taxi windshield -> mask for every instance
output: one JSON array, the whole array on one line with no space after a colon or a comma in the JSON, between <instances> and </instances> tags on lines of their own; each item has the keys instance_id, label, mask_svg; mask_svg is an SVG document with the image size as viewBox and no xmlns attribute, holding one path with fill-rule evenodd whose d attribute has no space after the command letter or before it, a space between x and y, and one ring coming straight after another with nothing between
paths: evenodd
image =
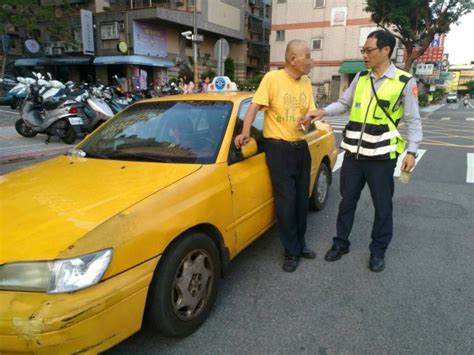
<instances>
[{"instance_id":1,"label":"taxi windshield","mask_svg":"<svg viewBox=\"0 0 474 355\"><path fill-rule=\"evenodd\" d=\"M232 108L232 103L225 101L164 101L166 102L142 103L131 106L122 112L100 129L90 139L79 145L85 156L91 158L178 163L197 163L202 164L213 163L216 159Z\"/></svg>"}]
</instances>

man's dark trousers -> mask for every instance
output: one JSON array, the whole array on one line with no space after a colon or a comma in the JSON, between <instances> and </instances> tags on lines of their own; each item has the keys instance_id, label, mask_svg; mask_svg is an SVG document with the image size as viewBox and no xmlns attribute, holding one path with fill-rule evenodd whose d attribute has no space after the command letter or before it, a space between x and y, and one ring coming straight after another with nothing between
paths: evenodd
<instances>
[{"instance_id":1,"label":"man's dark trousers","mask_svg":"<svg viewBox=\"0 0 474 355\"><path fill-rule=\"evenodd\" d=\"M279 228L280 236L286 256L300 256L302 249L306 246L305 239L305 234L307 226L307 218L309 198L308 199L310 178L311 158L307 142L303 140L296 142L288 142L270 139L265 139L265 145L266 161L269 168L273 191L275 209Z\"/></svg>"},{"instance_id":2,"label":"man's dark trousers","mask_svg":"<svg viewBox=\"0 0 474 355\"><path fill-rule=\"evenodd\" d=\"M340 191L342 198L339 207L339 211L337 219L337 235L334 239L334 244L339 247L343 248L348 247L350 243L348 239L352 228L358 200L366 182L369 187L375 211L374 221L371 235L372 241L369 247L370 253L377 257L384 257L387 248L393 236L393 206L392 201L394 190L394 182L393 175L396 164L396 160L391 159L381 160L367 160L357 159L352 155L346 152L341 170L340 185Z\"/></svg>"}]
</instances>

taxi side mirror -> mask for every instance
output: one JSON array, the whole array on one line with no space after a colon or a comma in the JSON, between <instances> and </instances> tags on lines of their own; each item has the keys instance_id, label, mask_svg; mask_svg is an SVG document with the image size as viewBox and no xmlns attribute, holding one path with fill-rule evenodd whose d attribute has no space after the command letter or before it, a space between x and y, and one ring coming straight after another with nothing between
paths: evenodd
<instances>
[{"instance_id":1,"label":"taxi side mirror","mask_svg":"<svg viewBox=\"0 0 474 355\"><path fill-rule=\"evenodd\" d=\"M246 159L253 156L257 154L258 150L257 143L255 139L254 138L250 138L246 145L241 146L241 152L244 159Z\"/></svg>"}]
</instances>

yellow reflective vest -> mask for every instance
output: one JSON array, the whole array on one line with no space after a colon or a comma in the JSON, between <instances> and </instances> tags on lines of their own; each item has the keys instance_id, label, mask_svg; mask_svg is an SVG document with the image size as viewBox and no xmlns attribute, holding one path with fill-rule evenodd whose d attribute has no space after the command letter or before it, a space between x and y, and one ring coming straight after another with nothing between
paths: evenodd
<instances>
[{"instance_id":1,"label":"yellow reflective vest","mask_svg":"<svg viewBox=\"0 0 474 355\"><path fill-rule=\"evenodd\" d=\"M356 159L396 159L405 149L405 141L397 129L398 124L404 113L404 108L401 102L404 89L411 77L407 72L397 69L394 78L386 78L377 90L378 102L372 93L371 78L371 71L364 71L360 73L354 95L349 121L343 133L342 148L351 153L355 154ZM386 114L390 114L391 120Z\"/></svg>"}]
</instances>

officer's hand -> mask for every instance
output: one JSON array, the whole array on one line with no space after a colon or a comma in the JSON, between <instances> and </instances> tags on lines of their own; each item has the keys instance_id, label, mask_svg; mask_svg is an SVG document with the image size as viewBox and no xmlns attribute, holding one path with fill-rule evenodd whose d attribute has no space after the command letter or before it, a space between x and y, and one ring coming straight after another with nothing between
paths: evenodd
<instances>
[{"instance_id":1,"label":"officer's hand","mask_svg":"<svg viewBox=\"0 0 474 355\"><path fill-rule=\"evenodd\" d=\"M240 149L240 147L248 143L248 142L250 138L249 134L244 133L240 133L242 134L237 135L234 140L235 147L238 149Z\"/></svg>"},{"instance_id":2,"label":"officer's hand","mask_svg":"<svg viewBox=\"0 0 474 355\"><path fill-rule=\"evenodd\" d=\"M416 160L414 156L410 154L406 154L406 155L403 160L401 166L401 171L405 172L409 172L415 167L416 161Z\"/></svg>"}]
</instances>

